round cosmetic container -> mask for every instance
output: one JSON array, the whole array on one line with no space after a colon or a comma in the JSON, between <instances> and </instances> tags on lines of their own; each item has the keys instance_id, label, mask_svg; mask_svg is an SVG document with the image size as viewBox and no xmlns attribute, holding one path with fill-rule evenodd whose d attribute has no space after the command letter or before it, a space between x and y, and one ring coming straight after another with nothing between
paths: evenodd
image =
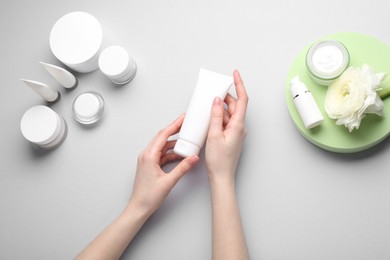
<instances>
[{"instance_id":1,"label":"round cosmetic container","mask_svg":"<svg viewBox=\"0 0 390 260\"><path fill-rule=\"evenodd\" d=\"M319 84L328 86L344 72L349 65L350 59L349 53L347 49L341 42L334 40L322 40L312 45L309 49L306 55L306 66L309 74L314 81Z\"/></svg>"},{"instance_id":2,"label":"round cosmetic container","mask_svg":"<svg viewBox=\"0 0 390 260\"><path fill-rule=\"evenodd\" d=\"M39 105L31 108L25 112L21 120L21 124L20 125L22 134L26 139L38 147L46 149L51 149L55 148L61 144L66 137L67 131L67 126L65 120L49 107L41 105Z\"/></svg>"},{"instance_id":3,"label":"round cosmetic container","mask_svg":"<svg viewBox=\"0 0 390 260\"><path fill-rule=\"evenodd\" d=\"M99 60L99 67L103 74L106 75L109 80L116 84L125 84L131 81L134 77L136 73L137 67L135 62L129 55L125 49L120 46L114 45L108 47L104 49L100 55Z\"/></svg>"},{"instance_id":4,"label":"round cosmetic container","mask_svg":"<svg viewBox=\"0 0 390 260\"><path fill-rule=\"evenodd\" d=\"M85 12L72 12L61 17L54 25L50 34L50 48L57 59L75 71L83 73L94 71L98 68L98 59L103 37L102 30L100 24L96 18L90 14Z\"/></svg>"},{"instance_id":5,"label":"round cosmetic container","mask_svg":"<svg viewBox=\"0 0 390 260\"><path fill-rule=\"evenodd\" d=\"M81 94L77 96L73 103L72 109L74 118L80 123L86 125L90 125L95 123L101 119L104 109L104 101L101 95L96 92L92 91L90 92L86 92Z\"/></svg>"}]
</instances>

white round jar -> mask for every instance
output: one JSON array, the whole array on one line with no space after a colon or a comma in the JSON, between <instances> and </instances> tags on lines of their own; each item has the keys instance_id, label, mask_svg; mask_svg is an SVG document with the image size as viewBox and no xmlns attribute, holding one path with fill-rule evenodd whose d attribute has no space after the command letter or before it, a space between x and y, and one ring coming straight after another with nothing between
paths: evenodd
<instances>
[{"instance_id":1,"label":"white round jar","mask_svg":"<svg viewBox=\"0 0 390 260\"><path fill-rule=\"evenodd\" d=\"M50 48L57 59L72 69L78 72L85 73L93 71L98 68L98 59L103 38L103 34L101 26L98 20L90 14L85 12L78 11L76 12L68 13L59 19L54 25L50 34Z\"/></svg>"},{"instance_id":2,"label":"white round jar","mask_svg":"<svg viewBox=\"0 0 390 260\"><path fill-rule=\"evenodd\" d=\"M317 42L310 47L306 55L306 66L309 74L314 81L319 84L328 86L344 72L349 65L350 59L349 53L346 47L340 42L336 40L324 40Z\"/></svg>"},{"instance_id":3,"label":"white round jar","mask_svg":"<svg viewBox=\"0 0 390 260\"><path fill-rule=\"evenodd\" d=\"M91 125L95 123L100 120L103 114L104 108L104 101L101 95L93 90L89 92L84 92L77 96L73 103L72 110L74 118L80 123L84 125Z\"/></svg>"},{"instance_id":4,"label":"white round jar","mask_svg":"<svg viewBox=\"0 0 390 260\"><path fill-rule=\"evenodd\" d=\"M131 81L134 77L136 73L137 67L135 62L132 57L130 57L127 51L123 47L115 45L113 45L104 49L101 53L99 59L99 67L103 74L111 81L115 84L125 84Z\"/></svg>"},{"instance_id":5,"label":"white round jar","mask_svg":"<svg viewBox=\"0 0 390 260\"><path fill-rule=\"evenodd\" d=\"M65 120L49 107L40 105L29 108L24 114L21 120L20 128L23 136L30 142L38 147L46 149L52 149L57 147L65 140L67 133L67 126Z\"/></svg>"}]
</instances>

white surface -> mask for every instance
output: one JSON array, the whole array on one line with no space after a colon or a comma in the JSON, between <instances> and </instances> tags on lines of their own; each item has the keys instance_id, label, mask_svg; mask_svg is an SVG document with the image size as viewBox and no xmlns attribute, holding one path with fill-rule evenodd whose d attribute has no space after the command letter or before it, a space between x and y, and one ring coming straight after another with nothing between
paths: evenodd
<instances>
[{"instance_id":1,"label":"white surface","mask_svg":"<svg viewBox=\"0 0 390 260\"><path fill-rule=\"evenodd\" d=\"M73 69L80 72L90 72L98 68L97 60L98 54L103 38L103 33L99 22L92 14L78 11L69 13L63 16L54 24L50 34L50 46L53 53L59 60Z\"/></svg>"},{"instance_id":2,"label":"white surface","mask_svg":"<svg viewBox=\"0 0 390 260\"><path fill-rule=\"evenodd\" d=\"M53 141L59 135L61 128L61 120L57 114L53 110L46 106L39 105L29 108L23 115L20 125L21 131L24 137L29 141L40 145L44 145L49 143Z\"/></svg>"},{"instance_id":3,"label":"white surface","mask_svg":"<svg viewBox=\"0 0 390 260\"><path fill-rule=\"evenodd\" d=\"M390 0L356 1L283 1L225 0L171 1L112 1L105 3L86 1L16 1L4 0L0 8L1 56L0 117L1 121L0 150L0 259L70 259L122 211L131 193L138 155L161 128L166 126L186 110L194 88L200 66L228 75L236 68L240 70L249 94L247 121L248 134L237 174L237 190L246 237L252 259L277 260L293 259L306 260L388 260L390 256L390 175L389 167L390 145L389 139L373 149L360 154L342 155L326 152L312 145L298 132L289 116L285 101L286 76L291 63L301 49L321 37L341 31L355 31L368 34L390 44ZM48 38L52 26L62 15L76 10L88 11L99 19L105 34L106 45L118 44L126 48L137 59L138 71L136 77L127 85L120 87L112 85L100 72L78 75L79 86L71 92L61 88L61 100L51 107L67 120L69 130L67 138L61 146L51 152L37 153L21 134L18 126L25 110L43 101L19 81L20 77L35 78L49 83L54 80L36 62L41 60L60 65L49 49ZM179 182L162 207L143 227L124 255L122 259L184 259L188 260L211 259L211 215L209 189L202 151L200 164ZM72 118L71 105L77 94L94 89L104 97L106 105L104 120L96 127L89 129L82 127Z\"/></svg>"}]
</instances>

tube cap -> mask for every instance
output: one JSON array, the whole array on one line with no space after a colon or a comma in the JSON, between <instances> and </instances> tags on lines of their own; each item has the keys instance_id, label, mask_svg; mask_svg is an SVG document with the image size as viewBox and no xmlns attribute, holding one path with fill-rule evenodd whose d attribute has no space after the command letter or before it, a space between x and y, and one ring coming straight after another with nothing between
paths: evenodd
<instances>
[{"instance_id":1,"label":"tube cap","mask_svg":"<svg viewBox=\"0 0 390 260\"><path fill-rule=\"evenodd\" d=\"M177 154L184 157L188 157L192 155L198 155L200 151L201 147L198 146L192 143L182 139L178 139L175 146L173 151Z\"/></svg>"}]
</instances>

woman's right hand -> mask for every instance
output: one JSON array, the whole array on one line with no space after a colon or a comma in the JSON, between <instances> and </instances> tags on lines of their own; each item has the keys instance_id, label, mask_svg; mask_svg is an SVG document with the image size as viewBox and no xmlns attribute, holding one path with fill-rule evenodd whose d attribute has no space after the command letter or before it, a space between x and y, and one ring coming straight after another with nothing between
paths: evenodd
<instances>
[{"instance_id":1,"label":"woman's right hand","mask_svg":"<svg viewBox=\"0 0 390 260\"><path fill-rule=\"evenodd\" d=\"M234 181L235 174L237 165L241 154L242 148L247 132L245 124L245 118L248 101L247 93L239 72L236 69L233 73L235 87L237 95L236 99L232 95L228 94L224 101L228 107L225 111L223 102L219 97L215 98L212 106L211 119L208 136L206 144L205 157L208 174L211 184L222 181Z\"/></svg>"}]
</instances>

